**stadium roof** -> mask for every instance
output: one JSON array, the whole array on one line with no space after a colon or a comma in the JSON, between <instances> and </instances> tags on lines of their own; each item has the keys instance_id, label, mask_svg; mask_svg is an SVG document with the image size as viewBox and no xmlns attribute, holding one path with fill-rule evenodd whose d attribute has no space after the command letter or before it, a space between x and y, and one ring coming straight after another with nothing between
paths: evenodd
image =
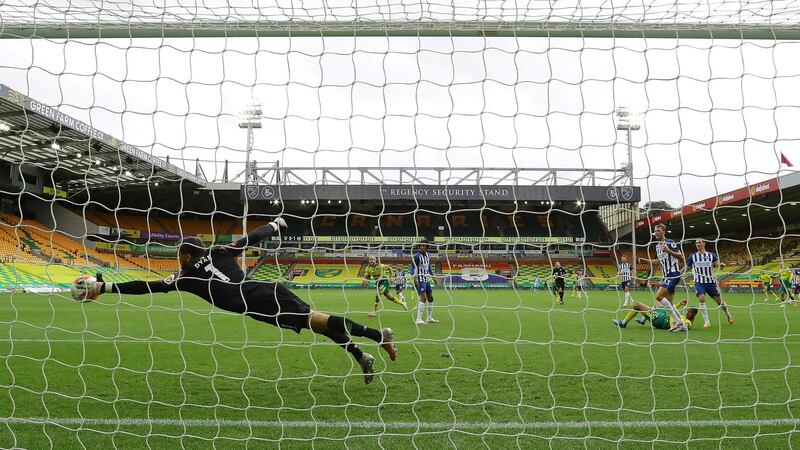
<instances>
[{"instance_id":1,"label":"stadium roof","mask_svg":"<svg viewBox=\"0 0 800 450\"><path fill-rule=\"evenodd\" d=\"M674 210L658 212L637 221L637 229L645 229L661 222L673 229L683 228L684 234L690 236L724 235L729 232L750 237L762 235L769 236L771 231L774 236L783 234L783 230L790 228L800 223L800 171L790 174L756 183L690 204ZM767 233L757 233L765 229Z\"/></svg>"},{"instance_id":2,"label":"stadium roof","mask_svg":"<svg viewBox=\"0 0 800 450\"><path fill-rule=\"evenodd\" d=\"M160 158L155 157L104 132L62 113L56 108L45 105L0 83L0 159L16 164L30 164L53 172L54 181L70 184L79 189L100 187L186 180L200 186L205 185L205 180Z\"/></svg>"}]
</instances>

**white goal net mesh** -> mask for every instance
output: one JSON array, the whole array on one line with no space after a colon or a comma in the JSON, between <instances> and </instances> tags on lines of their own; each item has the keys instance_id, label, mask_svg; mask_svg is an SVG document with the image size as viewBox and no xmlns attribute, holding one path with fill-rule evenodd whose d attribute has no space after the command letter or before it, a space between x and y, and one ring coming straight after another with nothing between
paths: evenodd
<instances>
[{"instance_id":1,"label":"white goal net mesh","mask_svg":"<svg viewBox=\"0 0 800 450\"><path fill-rule=\"evenodd\" d=\"M364 2L165 2L13 1L0 2L0 399L0 448L274 446L292 448L487 448L712 446L787 448L800 446L800 312L792 302L800 274L799 183L790 163L800 159L798 1L628 2ZM190 235L210 244L228 244L281 215L290 227L262 245L251 242L244 261L253 280L283 283L313 309L340 315L372 328L394 328L399 355L396 362L361 336L352 339L375 357L376 380L365 386L359 363L324 336L281 329L214 307L191 293L104 294L96 302L74 303L68 291L76 276L99 273L110 283L163 279L179 268L177 246ZM707 291L704 311L691 275L675 288L674 303L689 302L681 313L698 313L688 334L656 328L659 312L633 314L632 303L652 307L662 282L653 227L658 223L684 256L694 253L700 237L724 265L711 268L734 324ZM430 240L432 308L420 301L416 243ZM623 258L650 260L633 265L630 298L623 289ZM563 303L553 273L565 268ZM370 256L387 266L371 277Z\"/></svg>"}]
</instances>

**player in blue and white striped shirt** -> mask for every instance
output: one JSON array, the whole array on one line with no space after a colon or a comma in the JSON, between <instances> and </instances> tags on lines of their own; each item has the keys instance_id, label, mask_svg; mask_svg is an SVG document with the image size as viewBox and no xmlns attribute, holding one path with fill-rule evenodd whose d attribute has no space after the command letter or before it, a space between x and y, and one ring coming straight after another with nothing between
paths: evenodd
<instances>
[{"instance_id":1,"label":"player in blue and white striped shirt","mask_svg":"<svg viewBox=\"0 0 800 450\"><path fill-rule=\"evenodd\" d=\"M627 256L623 255L621 262L618 266L618 274L620 278L621 283L621 287L624 292L624 302L623 307L627 307L629 303L633 306L634 301L630 292L630 284L632 280L632 268L630 263L628 263Z\"/></svg>"},{"instance_id":2,"label":"player in blue and white striped shirt","mask_svg":"<svg viewBox=\"0 0 800 450\"><path fill-rule=\"evenodd\" d=\"M639 262L644 262L652 264L660 262L664 276L661 281L661 285L656 294L656 301L662 305L674 318L673 325L669 332L680 332L687 331L688 327L684 324L678 311L673 302L676 287L679 283L681 279L681 273L680 262L684 257L677 245L671 240L666 238L666 228L664 224L656 224L654 231L657 259L639 258Z\"/></svg>"},{"instance_id":3,"label":"player in blue and white striped shirt","mask_svg":"<svg viewBox=\"0 0 800 450\"><path fill-rule=\"evenodd\" d=\"M433 306L432 281L433 271L429 253L428 252L428 242L424 240L418 244L418 251L413 257L410 267L410 271L415 289L419 297L419 302L417 308L417 317L416 324L420 325L428 323L438 323L439 321L433 318ZM422 317L423 311L427 306L427 320L423 322Z\"/></svg>"},{"instance_id":4,"label":"player in blue and white striped shirt","mask_svg":"<svg viewBox=\"0 0 800 450\"><path fill-rule=\"evenodd\" d=\"M697 251L689 256L686 261L685 271L691 268L693 275L695 286L695 290L700 306L699 308L703 316L705 329L711 326L705 301L706 294L712 297L725 313L727 317L728 323L732 325L734 321L731 314L722 298L713 270L715 265L720 269L724 266L716 254L705 250L705 240L699 237L695 242Z\"/></svg>"},{"instance_id":5,"label":"player in blue and white striped shirt","mask_svg":"<svg viewBox=\"0 0 800 450\"><path fill-rule=\"evenodd\" d=\"M397 266L395 274L396 281L395 285L396 295L398 297L405 302L406 300L403 293L406 283L406 272L402 268L402 266Z\"/></svg>"}]
</instances>

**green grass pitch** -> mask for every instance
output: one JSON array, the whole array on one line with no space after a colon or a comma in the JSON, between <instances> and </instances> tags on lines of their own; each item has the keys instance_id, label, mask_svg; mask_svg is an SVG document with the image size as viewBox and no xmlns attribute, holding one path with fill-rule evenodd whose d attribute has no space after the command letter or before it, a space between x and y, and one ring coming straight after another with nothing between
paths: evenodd
<instances>
[{"instance_id":1,"label":"green grass pitch","mask_svg":"<svg viewBox=\"0 0 800 450\"><path fill-rule=\"evenodd\" d=\"M702 329L700 317L689 334L674 334L631 323L625 331L611 325L622 299L616 292L592 292L588 302L568 297L566 306L555 305L545 291L436 290L436 325L414 326L412 315L387 302L378 319L366 318L373 301L368 290L297 290L317 310L340 313L372 327L391 326L396 333L399 358L395 363L367 341L360 346L377 357L376 369L384 372L370 385L364 385L360 371L344 351L306 331L300 335L216 310L192 295L104 296L97 303L79 304L59 295L3 294L0 307L0 418L11 418L0 425L0 447L55 448L269 448L463 448L720 448L800 448L800 310L762 302L761 294L726 295L737 322L729 327L720 311L712 310L712 329ZM651 292L635 292L636 300L652 303Z\"/></svg>"}]
</instances>

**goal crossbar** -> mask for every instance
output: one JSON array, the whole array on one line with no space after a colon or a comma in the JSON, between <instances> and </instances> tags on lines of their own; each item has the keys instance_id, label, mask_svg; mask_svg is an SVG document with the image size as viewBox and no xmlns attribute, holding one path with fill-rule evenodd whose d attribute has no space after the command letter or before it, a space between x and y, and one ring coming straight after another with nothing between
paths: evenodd
<instances>
[{"instance_id":1,"label":"goal crossbar","mask_svg":"<svg viewBox=\"0 0 800 450\"><path fill-rule=\"evenodd\" d=\"M384 21L294 21L237 22L223 21L154 22L49 22L9 23L0 26L0 39L103 39L126 38L278 37L509 37L628 38L781 40L800 40L800 24L753 24L657 23L642 22L622 23L606 22L492 21L416 21L406 22Z\"/></svg>"}]
</instances>

